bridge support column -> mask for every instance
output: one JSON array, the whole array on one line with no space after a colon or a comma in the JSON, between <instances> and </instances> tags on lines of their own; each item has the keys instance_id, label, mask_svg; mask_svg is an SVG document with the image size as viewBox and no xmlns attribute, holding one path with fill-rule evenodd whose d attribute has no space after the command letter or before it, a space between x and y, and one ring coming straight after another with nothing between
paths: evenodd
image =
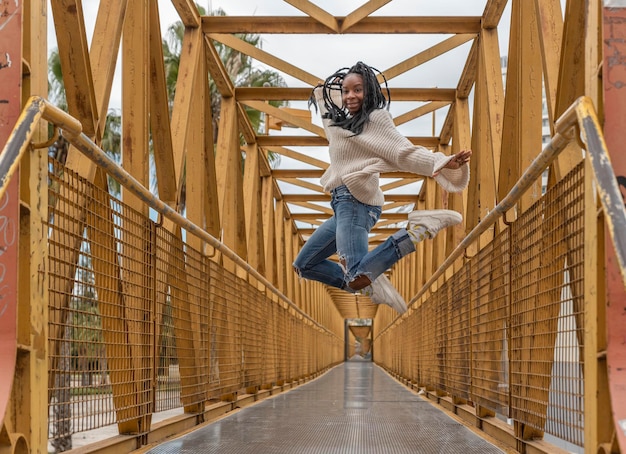
<instances>
[{"instance_id":1,"label":"bridge support column","mask_svg":"<svg viewBox=\"0 0 626 454\"><path fill-rule=\"evenodd\" d=\"M603 54L602 79L604 95L604 134L611 161L622 195L626 199L626 155L623 151L623 144L626 139L623 123L626 113L626 0L603 0ZM626 387L626 352L623 347L623 340L626 336L626 291L614 247L607 232L605 238L604 264L606 269L606 332L599 350L605 353L613 421L618 442L622 452L626 452L626 397L623 392ZM612 226L613 229L626 229L626 226ZM598 318L598 325L604 325L603 318Z\"/></svg>"}]
</instances>

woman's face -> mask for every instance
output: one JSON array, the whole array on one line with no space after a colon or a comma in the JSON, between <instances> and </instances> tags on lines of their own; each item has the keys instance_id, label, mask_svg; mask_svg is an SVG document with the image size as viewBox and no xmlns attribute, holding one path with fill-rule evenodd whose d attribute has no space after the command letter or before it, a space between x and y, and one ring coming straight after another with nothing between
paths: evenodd
<instances>
[{"instance_id":1,"label":"woman's face","mask_svg":"<svg viewBox=\"0 0 626 454\"><path fill-rule=\"evenodd\" d=\"M346 75L342 83L342 97L343 105L346 107L350 114L356 114L361 108L363 103L364 93L363 80L362 75L351 73Z\"/></svg>"}]
</instances>

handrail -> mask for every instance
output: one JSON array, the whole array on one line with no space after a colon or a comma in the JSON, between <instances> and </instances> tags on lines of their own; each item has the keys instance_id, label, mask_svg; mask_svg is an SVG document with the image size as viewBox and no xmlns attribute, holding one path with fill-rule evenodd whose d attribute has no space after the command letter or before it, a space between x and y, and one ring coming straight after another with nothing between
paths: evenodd
<instances>
[{"instance_id":1,"label":"handrail","mask_svg":"<svg viewBox=\"0 0 626 454\"><path fill-rule=\"evenodd\" d=\"M82 124L67 113L53 105L43 98L34 95L27 102L0 156L0 200L4 194L9 181L15 172L24 153L30 146L30 142L35 131L33 127L37 122L43 119L56 125L64 131L64 135L69 141L73 145L98 166L102 168L123 186L156 211L169 219L177 225L205 241L264 284L269 289L290 306L294 310L323 331L336 335L332 331L320 324L299 308L285 295L255 269L228 247L200 227L187 219L153 194L131 175L116 163L100 148L82 132Z\"/></svg>"},{"instance_id":2,"label":"handrail","mask_svg":"<svg viewBox=\"0 0 626 454\"><path fill-rule=\"evenodd\" d=\"M391 360L408 351L403 346L397 347L398 338L403 345L406 328L412 331L414 327L406 324L413 317L426 314L417 307L418 299L428 291L436 292L434 285L470 245L478 240L483 233L508 212L566 146L576 139L583 150L585 177L585 205L585 221L591 222L593 228L589 232L586 225L582 236L595 235L590 246L584 237L585 271L595 271L588 267L587 253L597 254L593 247L598 240L598 246L606 248L605 264L619 267L620 280L615 272L607 277L600 271L605 263L600 263L599 275L585 276L577 295L570 293L559 301L558 282L548 284L557 288L557 301L543 301L537 312L525 312L527 307L520 309L522 313L531 314L518 319L514 317L516 309L509 300L508 322L504 325L479 329L480 333L487 332L486 338L472 339L475 328L471 322L469 346L459 346L457 341L440 350L436 354L453 362L440 361L438 374L449 375L448 370L460 366L455 359L461 348L461 356L469 354L469 362L477 358L484 363L486 356L493 360L492 345L484 347L485 339L493 341L495 331L505 330L504 337L503 355L507 355L506 363L490 367L480 363L477 374L471 362L465 376L471 384L477 375L479 384L476 391L470 389L471 399L478 397L477 404L483 398L492 403L485 404L491 408L508 408L515 403L514 396L542 403L541 419L537 427L542 431L550 419L550 407L559 405L550 399L550 381L530 384L528 376L542 376L557 380L587 378L577 391L585 421L581 429L585 452L590 448L608 452L619 443L623 450L626 431L626 406L624 402L624 384L626 380L626 358L623 347L626 330L623 320L625 305L622 295L626 287L626 209L600 125L591 100L580 96L555 123L556 133L500 203L480 221L443 262L408 304L417 310L413 313L395 317L378 332L374 341L384 347L389 343L386 366L406 379L411 378L412 374L401 360L400 366ZM530 361L576 364L579 369L574 377L555 369L535 369L531 366L515 369L514 362L521 358L511 356L512 343L507 341L520 335L524 338L522 360L526 360L530 351ZM560 326L561 318L576 317L575 327L582 337L571 343L557 337L564 331L572 328ZM485 385L485 369L487 374L504 374L506 378L497 378L491 383L508 385L508 391L495 398L492 392L495 386ZM576 349L584 345L584 354L542 353L536 358L534 352L549 345L557 352L560 347ZM597 419L605 416L605 412L609 412L608 422L615 426L605 434L598 434L594 425ZM514 385L520 381L512 372L522 373L522 387L535 387L546 394L535 394L525 391L519 394ZM605 229L596 232L598 200L601 204ZM566 301L573 304L574 296L582 297L581 306L571 306L565 314L559 303ZM534 334L550 336L548 341L525 341ZM517 329L516 323L528 323L534 314L533 327ZM525 423L529 418L523 413L527 406L521 403L520 421ZM599 399L593 393L608 387L608 394ZM428 339L441 333L427 330L423 334ZM472 311L473 306L464 301L460 307ZM611 247L603 239L604 230L612 243ZM454 385L443 389L455 393ZM468 333L462 330L455 339ZM511 276L514 270L503 270ZM569 257L567 266L574 266ZM604 257L594 257L593 262L600 260ZM573 286L571 277L565 280ZM603 380L593 380L597 374ZM604 278L602 284L595 281ZM435 380L436 389L440 382Z\"/></svg>"},{"instance_id":3,"label":"handrail","mask_svg":"<svg viewBox=\"0 0 626 454\"><path fill-rule=\"evenodd\" d=\"M555 123L556 133L542 151L533 161L507 195L470 232L444 261L430 278L409 302L409 306L415 303L474 241L511 208L573 138L572 129L577 124L590 157L604 212L608 214L607 223L620 266L623 282L626 287L626 212L616 179L611 166L607 149L592 102L588 97L579 97ZM40 97L34 96L29 99L19 119L0 156L0 199L4 194L6 188L34 133L32 126L42 118L62 128L70 142L86 156L103 169L144 202L179 226L201 238L259 280L268 288L304 317L310 319L308 315L294 304L279 290L238 255L213 236L185 218L153 194L111 159L92 141L83 133L80 122ZM313 319L313 324L324 330L329 331Z\"/></svg>"},{"instance_id":4,"label":"handrail","mask_svg":"<svg viewBox=\"0 0 626 454\"><path fill-rule=\"evenodd\" d=\"M533 161L506 196L470 232L444 261L430 278L409 302L409 306L413 305L464 252L476 240L502 216L511 209L523 194L574 137L572 128L578 126L590 158L603 209L607 216L607 223L612 241L615 247L624 285L626 286L626 212L617 181L611 165L607 149L592 102L588 97L582 96L571 105L555 123L555 134L537 157ZM401 315L393 320L380 334L390 328Z\"/></svg>"}]
</instances>

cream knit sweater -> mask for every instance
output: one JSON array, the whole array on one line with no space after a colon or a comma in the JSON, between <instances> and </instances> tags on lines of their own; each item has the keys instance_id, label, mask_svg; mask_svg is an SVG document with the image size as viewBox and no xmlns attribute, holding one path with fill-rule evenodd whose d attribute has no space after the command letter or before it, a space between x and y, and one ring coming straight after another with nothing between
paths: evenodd
<instances>
[{"instance_id":1,"label":"cream knit sweater","mask_svg":"<svg viewBox=\"0 0 626 454\"><path fill-rule=\"evenodd\" d=\"M396 129L391 115L387 110L377 109L372 112L361 134L355 136L351 131L335 126L331 126L332 120L323 118L323 124L329 143L330 166L322 176L320 182L327 193L344 183L356 199L365 204L379 206L384 205L384 195L380 188L379 179L381 172L406 171L429 177L439 172L434 178L447 192L461 192L469 183L469 167L466 163L459 169L442 169L454 157L438 152L433 152L423 147L414 145ZM326 113L322 97L322 87L317 87L314 92L321 114Z\"/></svg>"}]
</instances>

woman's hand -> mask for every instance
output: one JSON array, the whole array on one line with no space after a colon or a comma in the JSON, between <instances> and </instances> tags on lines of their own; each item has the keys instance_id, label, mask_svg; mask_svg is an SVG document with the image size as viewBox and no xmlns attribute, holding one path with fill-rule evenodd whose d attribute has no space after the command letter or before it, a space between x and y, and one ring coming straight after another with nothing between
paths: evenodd
<instances>
[{"instance_id":1,"label":"woman's hand","mask_svg":"<svg viewBox=\"0 0 626 454\"><path fill-rule=\"evenodd\" d=\"M454 155L453 159L449 160L447 164L442 168L453 169L458 169L464 165L464 164L468 163L472 154L472 150L464 150Z\"/></svg>"},{"instance_id":2,"label":"woman's hand","mask_svg":"<svg viewBox=\"0 0 626 454\"><path fill-rule=\"evenodd\" d=\"M433 174L433 177L438 176L442 169L453 169L453 170L461 168L464 165L469 162L472 152L471 150L464 150L452 156L452 158L442 167L438 171Z\"/></svg>"}]
</instances>

